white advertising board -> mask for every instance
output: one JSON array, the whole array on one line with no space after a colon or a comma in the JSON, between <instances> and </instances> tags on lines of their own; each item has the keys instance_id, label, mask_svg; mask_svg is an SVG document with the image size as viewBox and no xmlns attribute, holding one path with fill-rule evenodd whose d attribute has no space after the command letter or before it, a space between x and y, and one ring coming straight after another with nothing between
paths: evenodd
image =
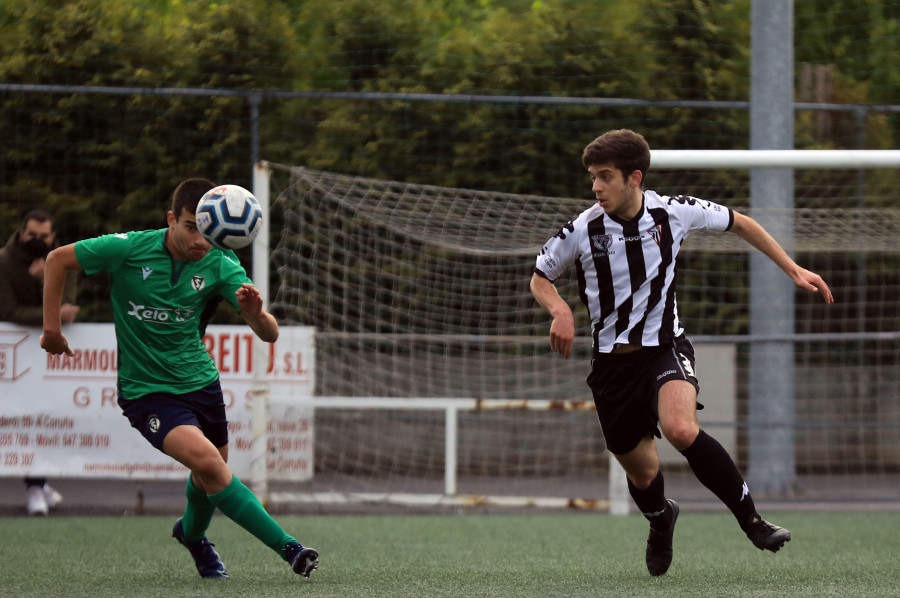
<instances>
[{"instance_id":1,"label":"white advertising board","mask_svg":"<svg viewBox=\"0 0 900 598\"><path fill-rule=\"evenodd\" d=\"M41 476L149 479L183 479L188 470L151 446L127 421L116 402L117 351L113 324L72 324L63 328L75 356L50 356L39 347L40 330L0 322L0 476ZM292 406L290 400L312 396L314 387L314 329L310 327L282 327L278 343L270 344L265 379L280 403L269 406L266 460L269 480L310 480L313 472L313 423L311 407ZM229 424L229 464L237 477L249 478L252 435L251 406L252 401L253 333L247 326L209 326L203 341L219 369Z\"/></svg>"}]
</instances>

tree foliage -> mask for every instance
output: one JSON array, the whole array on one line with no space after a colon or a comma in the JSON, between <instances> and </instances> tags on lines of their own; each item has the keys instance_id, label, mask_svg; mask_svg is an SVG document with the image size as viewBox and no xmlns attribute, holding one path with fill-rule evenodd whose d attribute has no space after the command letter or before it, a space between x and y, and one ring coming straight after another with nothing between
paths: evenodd
<instances>
[{"instance_id":1,"label":"tree foliage","mask_svg":"<svg viewBox=\"0 0 900 598\"><path fill-rule=\"evenodd\" d=\"M9 223L36 201L58 213L69 237L157 225L162 220L172 187L182 178L195 175L249 185L252 127L258 124L262 158L365 175L443 185L551 195L588 194L580 164L581 147L602 130L626 126L643 131L654 147L746 148L747 111L528 102L522 97L669 100L746 100L749 94L749 0L437 0L200 0L32 0L0 4L0 82L142 89L141 94L1 93L0 214ZM878 0L796 1L796 63L832 64L836 102L892 103L899 94L900 14L895 4ZM251 108L244 96L161 93L160 88L238 91L316 91L454 94L455 101L427 102L336 99L265 99L259 106L259 123L251 122ZM871 147L896 147L897 121L882 114L867 120L865 143ZM814 135L810 115L799 116L798 143L839 148L851 143L846 135ZM464 101L469 94L520 98L481 104Z\"/></svg>"}]
</instances>

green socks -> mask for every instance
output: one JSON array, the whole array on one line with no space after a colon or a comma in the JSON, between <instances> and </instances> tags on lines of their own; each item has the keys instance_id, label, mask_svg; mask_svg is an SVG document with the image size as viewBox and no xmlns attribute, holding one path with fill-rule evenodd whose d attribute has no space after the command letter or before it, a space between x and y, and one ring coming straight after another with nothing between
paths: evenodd
<instances>
[{"instance_id":1,"label":"green socks","mask_svg":"<svg viewBox=\"0 0 900 598\"><path fill-rule=\"evenodd\" d=\"M231 483L220 492L208 495L208 502L236 523L245 529L284 558L283 549L287 542L296 542L295 538L285 533L279 524L269 515L255 495L234 475Z\"/></svg>"},{"instance_id":2,"label":"green socks","mask_svg":"<svg viewBox=\"0 0 900 598\"><path fill-rule=\"evenodd\" d=\"M187 502L182 519L184 539L189 542L196 542L202 539L209 526L216 507L210 501L206 494L195 487L192 481L192 475L188 475L186 491Z\"/></svg>"}]
</instances>

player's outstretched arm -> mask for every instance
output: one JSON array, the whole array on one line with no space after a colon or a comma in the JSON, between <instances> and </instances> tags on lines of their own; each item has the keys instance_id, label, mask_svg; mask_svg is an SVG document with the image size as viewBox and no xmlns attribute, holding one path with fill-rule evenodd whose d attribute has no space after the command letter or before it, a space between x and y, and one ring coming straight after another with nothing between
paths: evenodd
<instances>
[{"instance_id":1,"label":"player's outstretched arm","mask_svg":"<svg viewBox=\"0 0 900 598\"><path fill-rule=\"evenodd\" d=\"M827 284L820 275L805 269L796 264L778 243L760 224L753 219L737 212L733 212L734 220L731 231L738 235L764 254L789 275L796 285L809 291L820 293L827 304L834 302L833 296Z\"/></svg>"},{"instance_id":2,"label":"player's outstretched arm","mask_svg":"<svg viewBox=\"0 0 900 598\"><path fill-rule=\"evenodd\" d=\"M43 314L43 333L40 338L40 346L52 354L74 354L61 330L61 302L67 271L81 269L75 254L74 243L53 250L47 257L44 269Z\"/></svg>"},{"instance_id":3,"label":"player's outstretched arm","mask_svg":"<svg viewBox=\"0 0 900 598\"><path fill-rule=\"evenodd\" d=\"M244 283L236 292L237 301L241 309L241 316L259 338L266 342L275 342L279 335L279 328L277 322L273 316L263 309L263 301L258 289L248 283Z\"/></svg>"},{"instance_id":4,"label":"player's outstretched arm","mask_svg":"<svg viewBox=\"0 0 900 598\"><path fill-rule=\"evenodd\" d=\"M567 303L562 299L553 283L538 274L534 274L530 284L531 291L538 303L548 310L553 319L550 330L551 349L568 359L571 354L574 336L574 317Z\"/></svg>"}]
</instances>

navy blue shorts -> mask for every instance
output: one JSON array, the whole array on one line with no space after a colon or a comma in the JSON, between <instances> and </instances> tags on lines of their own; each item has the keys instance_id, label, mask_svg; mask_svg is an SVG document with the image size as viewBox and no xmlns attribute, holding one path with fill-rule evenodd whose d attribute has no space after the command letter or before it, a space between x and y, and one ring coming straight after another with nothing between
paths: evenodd
<instances>
[{"instance_id":1,"label":"navy blue shorts","mask_svg":"<svg viewBox=\"0 0 900 598\"><path fill-rule=\"evenodd\" d=\"M586 381L592 392L595 405L608 450L614 454L621 455L632 451L642 439L651 435L661 437L658 427L658 393L663 384L671 380L685 380L692 384L699 394L699 383L694 373L695 361L693 345L682 335L668 345L656 347L644 347L636 351L621 354L595 353L593 357L592 370ZM697 409L702 409L703 405L698 402Z\"/></svg>"},{"instance_id":2,"label":"navy blue shorts","mask_svg":"<svg viewBox=\"0 0 900 598\"><path fill-rule=\"evenodd\" d=\"M228 445L228 432L224 400L219 379L205 387L187 394L153 393L131 400L124 399L120 392L117 402L130 422L154 447L163 452L163 441L168 433L175 427L183 425L196 425L216 448L220 448Z\"/></svg>"}]
</instances>

